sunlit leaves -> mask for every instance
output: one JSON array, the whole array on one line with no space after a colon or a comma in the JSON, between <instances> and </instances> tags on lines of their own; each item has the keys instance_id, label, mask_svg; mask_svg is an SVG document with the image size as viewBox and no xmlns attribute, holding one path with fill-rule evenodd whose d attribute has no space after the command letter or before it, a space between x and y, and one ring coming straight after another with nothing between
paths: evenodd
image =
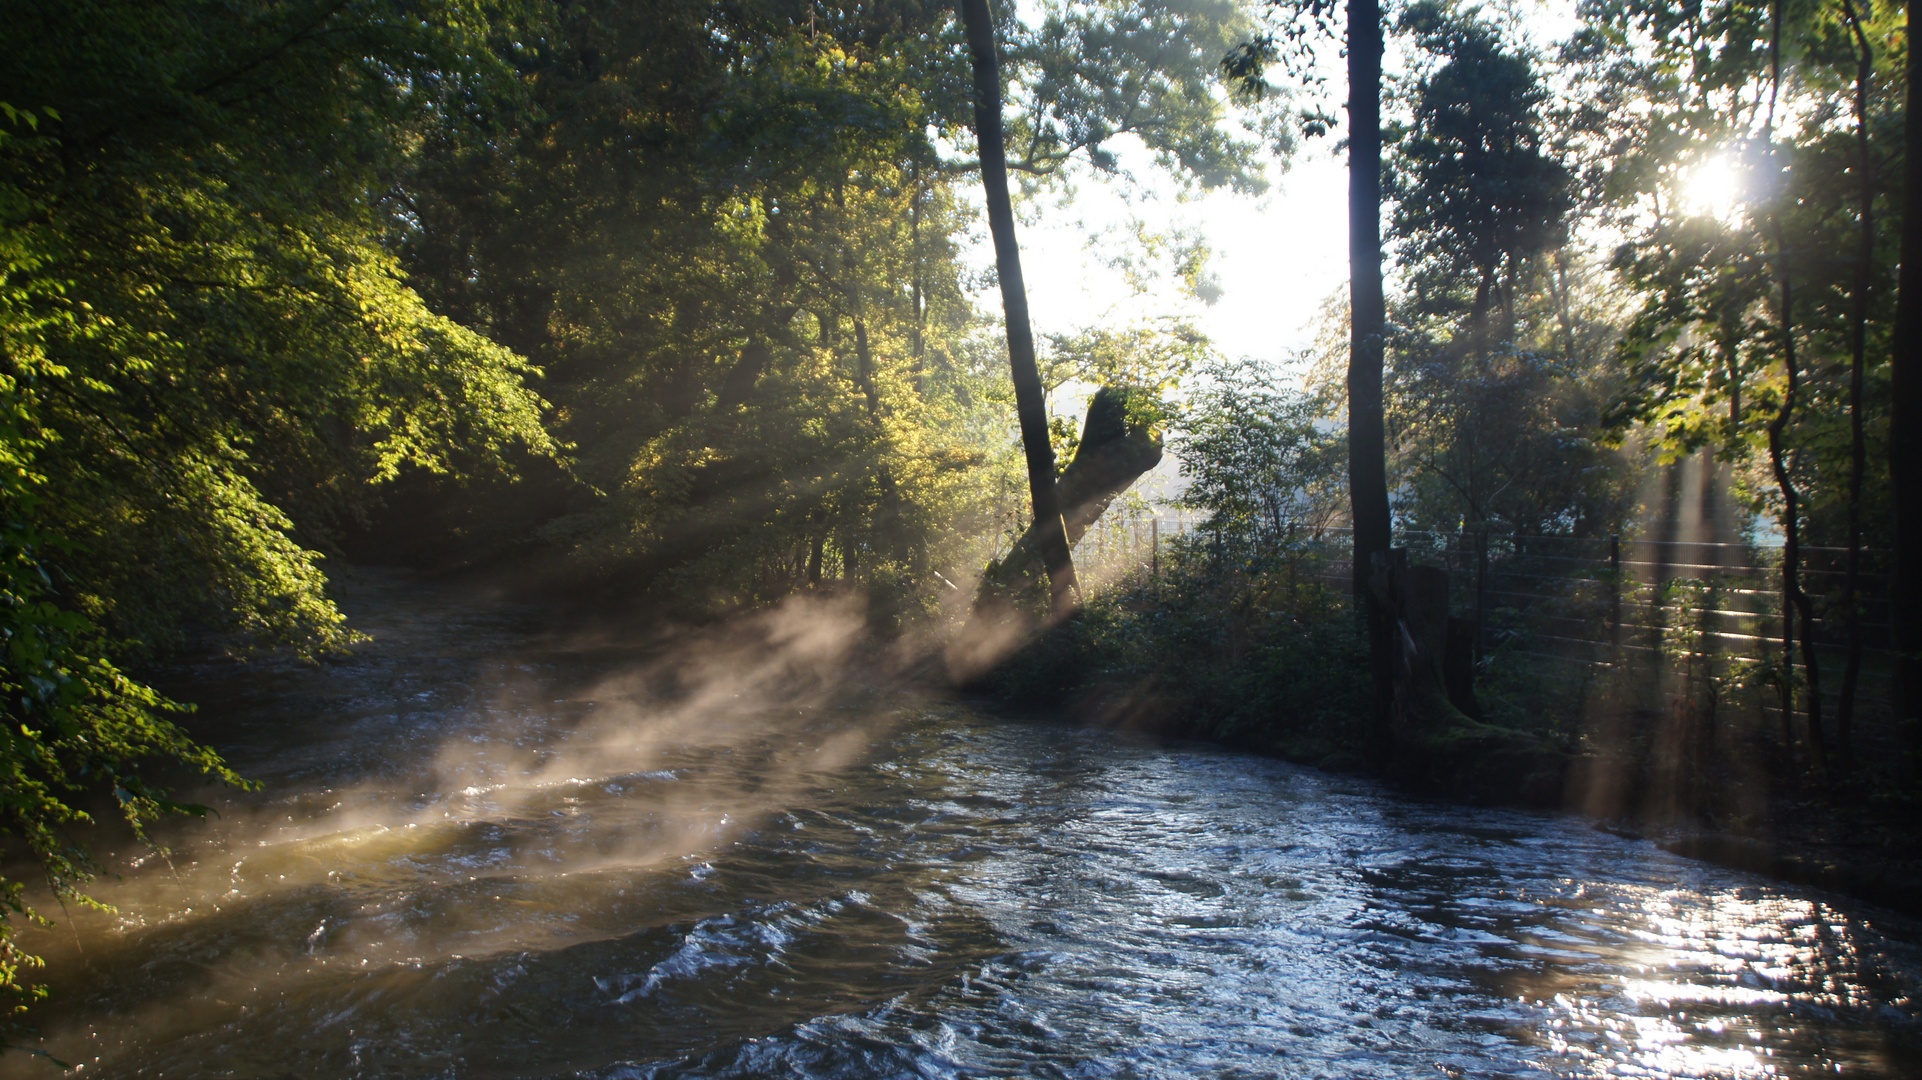
<instances>
[{"instance_id":1,"label":"sunlit leaves","mask_svg":"<svg viewBox=\"0 0 1922 1080\"><path fill-rule=\"evenodd\" d=\"M1318 402L1284 382L1262 364L1214 364L1208 369L1206 383L1196 395L1184 418L1185 434L1176 447L1188 485L1182 496L1183 505L1208 512L1218 527L1269 546L1281 541L1291 526L1326 524L1327 490L1340 485L1341 441L1321 431Z\"/></svg>"},{"instance_id":2,"label":"sunlit leaves","mask_svg":"<svg viewBox=\"0 0 1922 1080\"><path fill-rule=\"evenodd\" d=\"M16 235L34 237L43 260L15 272L36 300L16 307L1 329L33 423L60 446L41 511L46 526L96 553L74 577L85 608L152 646L170 642L190 618L237 631L255 644L324 648L346 641L310 547L405 463L435 470L501 470L517 448L551 451L524 363L487 339L429 312L385 249L387 188L405 160L426 86L485 76L460 54L479 32L474 9L447 3L429 26L375 7L263 3L215 7L184 2L167 5L88 4L44 14L47 46L11 51L10 61L40 99L59 99L61 120L38 142L8 145L0 183L40 209L7 222ZM77 53L85 24L99 30L84 63Z\"/></svg>"},{"instance_id":3,"label":"sunlit leaves","mask_svg":"<svg viewBox=\"0 0 1922 1080\"><path fill-rule=\"evenodd\" d=\"M10 6L0 64L8 79L0 151L0 722L0 825L38 859L62 902L78 902L92 867L66 826L86 823L85 800L108 793L137 834L159 814L188 810L142 778L141 768L167 763L234 783L239 780L168 718L181 709L122 673L112 659L179 646L191 630L239 649L283 646L308 657L354 640L328 595L316 542L403 465L469 474L507 469L512 454L552 452L524 362L500 346L427 310L386 248L398 210L390 200L432 90L493 77L476 46L485 24L481 6L444 0L405 11L383 4L279 2L134 4L105 1ZM26 963L0 934L0 985L14 984ZM16 885L0 893L0 911L29 916Z\"/></svg>"},{"instance_id":4,"label":"sunlit leaves","mask_svg":"<svg viewBox=\"0 0 1922 1080\"><path fill-rule=\"evenodd\" d=\"M1860 214L1867 208L1886 215L1900 125L1902 8L1898 5L1858 6L1874 56L1870 98L1871 170L1881 179L1873 207L1863 207L1860 151L1851 128L1857 45L1841 4L1729 2L1690 8L1615 0L1587 5L1590 26L1569 51L1580 63L1579 92L1598 106L1573 115L1603 171L1603 213L1625 238L1613 265L1638 302L1620 340L1623 389L1603 418L1619 436L1638 430L1668 459L1706 447L1731 462L1752 462L1780 408L1785 375L1779 288L1786 274L1797 297L1793 334L1804 376L1793 425L1785 433L1790 471L1808 496L1808 525L1818 536L1837 527L1848 445L1844 384L1857 273ZM1894 230L1881 230L1869 269L1867 433L1872 445L1882 439L1886 343L1893 303ZM1721 162L1736 191L1708 207L1690 193L1696 177ZM1883 498L1883 454L1869 454L1868 498ZM1780 14L1780 86L1770 47Z\"/></svg>"}]
</instances>

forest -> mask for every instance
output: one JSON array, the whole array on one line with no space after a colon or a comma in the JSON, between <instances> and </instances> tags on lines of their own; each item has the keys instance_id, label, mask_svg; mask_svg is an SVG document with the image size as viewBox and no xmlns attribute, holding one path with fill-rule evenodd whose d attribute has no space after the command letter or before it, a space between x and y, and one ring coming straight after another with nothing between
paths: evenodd
<instances>
[{"instance_id":1,"label":"forest","mask_svg":"<svg viewBox=\"0 0 1922 1080\"><path fill-rule=\"evenodd\" d=\"M1907 150L1922 137L1908 7L1862 0L1586 0L1561 6L1452 0L868 0L4 0L0 5L0 804L7 839L0 972L21 1046L63 961L41 966L55 923L110 915L108 847L172 845L218 790L251 799L264 783L201 722L188 666L328 672L377 641L342 596L360 566L489 589L571 626L683 626L689 638L812 602L858 611L860 649L897 684L1096 727L1210 742L1464 803L1569 810L1670 850L1912 911L1922 882L1922 664L1916 378L1922 321L1922 185L1907 184ZM1158 312L1038 333L1022 273L1023 236L1092 187L1152 184L1176 197L1286 195L1291 163L1320 153L1346 168L1346 205L1293 209L1346 220L1350 279L1320 302L1312 344L1281 361L1227 355L1192 315ZM1204 245L1147 230L1111 243L1195 305L1219 291Z\"/></svg>"}]
</instances>

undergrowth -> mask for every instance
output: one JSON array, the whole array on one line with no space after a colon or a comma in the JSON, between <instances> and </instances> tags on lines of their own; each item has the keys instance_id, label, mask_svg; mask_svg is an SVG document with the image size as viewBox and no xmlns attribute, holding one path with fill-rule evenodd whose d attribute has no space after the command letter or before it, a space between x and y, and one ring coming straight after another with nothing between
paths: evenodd
<instances>
[{"instance_id":1,"label":"undergrowth","mask_svg":"<svg viewBox=\"0 0 1922 1080\"><path fill-rule=\"evenodd\" d=\"M1077 614L1012 657L985 680L990 693L1015 706L1068 708L1097 723L1205 739L1333 768L1361 767L1371 698L1366 653L1346 597L1328 588L1314 575L1314 556L1299 549L1244 559L1217 558L1199 544L1182 543L1164 552L1159 574L1140 573L1090 597Z\"/></svg>"}]
</instances>

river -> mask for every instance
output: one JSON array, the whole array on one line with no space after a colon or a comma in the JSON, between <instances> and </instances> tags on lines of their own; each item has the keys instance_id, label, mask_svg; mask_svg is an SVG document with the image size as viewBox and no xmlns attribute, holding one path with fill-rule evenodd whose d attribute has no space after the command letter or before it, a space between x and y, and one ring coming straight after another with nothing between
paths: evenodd
<instances>
[{"instance_id":1,"label":"river","mask_svg":"<svg viewBox=\"0 0 1922 1080\"><path fill-rule=\"evenodd\" d=\"M831 605L796 605L734 629L614 638L540 633L529 611L367 573L347 605L375 643L324 666L202 664L170 686L205 703L194 725L262 789L208 794L220 816L167 826L168 859L135 845L105 852L98 892L115 914L77 913L26 941L49 957L54 998L34 1013L46 1051L93 1077L1238 1077L1922 1076L1917 1008L1922 926L1884 911L1674 856L1569 817L1411 802L1375 784L1221 750L1017 717L867 679L854 618ZM17 1051L0 1059L0 1075L51 1078L58 1068Z\"/></svg>"}]
</instances>

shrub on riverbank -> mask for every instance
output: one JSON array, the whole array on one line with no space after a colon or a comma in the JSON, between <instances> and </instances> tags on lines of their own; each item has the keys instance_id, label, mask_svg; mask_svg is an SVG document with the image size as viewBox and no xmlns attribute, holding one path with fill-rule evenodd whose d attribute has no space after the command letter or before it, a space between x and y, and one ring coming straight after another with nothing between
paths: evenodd
<instances>
[{"instance_id":1,"label":"shrub on riverbank","mask_svg":"<svg viewBox=\"0 0 1922 1080\"><path fill-rule=\"evenodd\" d=\"M1564 784L1591 784L1597 770L1583 766L1605 758L1610 783L1648 771L1650 741L1629 739L1600 755L1591 737L1618 735L1617 726L1593 731L1587 702L1537 667L1496 654L1475 671L1480 720L1464 717L1400 746L1380 743L1366 650L1343 574L1329 564L1345 552L1308 532L1255 538L1210 530L1165 545L1154 572L1141 571L1091 595L1078 614L1019 650L981 681L986 689L1012 706L1066 709L1093 723L1204 739L1326 768L1375 770L1412 789L1478 802L1554 805L1582 802Z\"/></svg>"},{"instance_id":2,"label":"shrub on riverbank","mask_svg":"<svg viewBox=\"0 0 1922 1080\"><path fill-rule=\"evenodd\" d=\"M1922 882L1922 862L1909 821L1910 789L1880 780L1864 765L1852 776L1823 778L1785 749L1751 699L1769 689L1765 670L1697 671L1692 693L1674 694L1675 670L1656 682L1647 663L1625 663L1576 686L1556 664L1529 653L1525 636L1503 641L1476 668L1475 690L1483 719L1453 726L1416 752L1376 746L1367 657L1348 596L1313 540L1292 540L1266 548L1191 534L1162 548L1158 573L1140 572L1093 593L1076 616L1036 638L979 681L980 687L1011 706L1066 711L1091 723L1211 741L1331 769L1367 769L1409 789L1476 803L1519 803L1580 811L1662 839L1691 855L1843 889L1891 904L1893 882ZM1857 838L1873 837L1870 855Z\"/></svg>"},{"instance_id":3,"label":"shrub on riverbank","mask_svg":"<svg viewBox=\"0 0 1922 1080\"><path fill-rule=\"evenodd\" d=\"M1012 657L984 680L991 693L1016 706L1065 707L1097 723L1202 738L1329 767L1358 767L1365 759L1366 718L1371 703L1366 652L1351 622L1348 602L1314 575L1319 557L1306 544L1236 559L1220 557L1200 543L1181 543L1167 549L1158 574L1141 573L1091 597L1078 614Z\"/></svg>"}]
</instances>

